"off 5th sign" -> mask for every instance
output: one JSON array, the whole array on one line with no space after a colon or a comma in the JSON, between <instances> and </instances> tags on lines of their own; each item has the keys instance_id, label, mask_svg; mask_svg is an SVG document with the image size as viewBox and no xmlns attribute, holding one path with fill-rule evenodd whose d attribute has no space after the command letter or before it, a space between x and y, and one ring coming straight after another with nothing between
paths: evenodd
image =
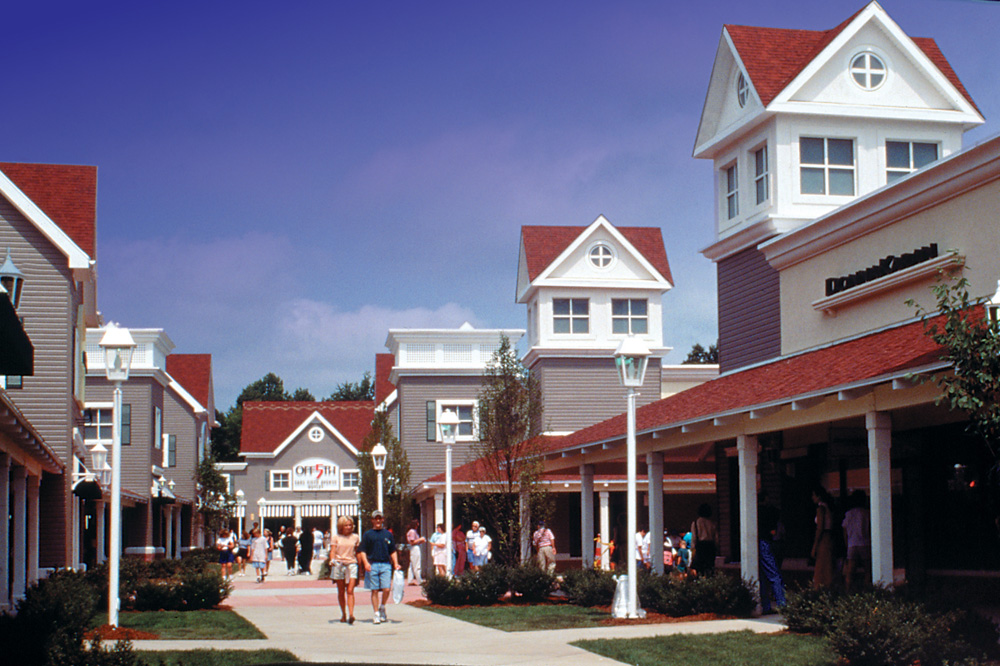
<instances>
[{"instance_id":1,"label":"off 5th sign","mask_svg":"<svg viewBox=\"0 0 1000 666\"><path fill-rule=\"evenodd\" d=\"M339 479L338 468L332 461L318 458L312 458L303 460L295 465L292 470L292 491L334 491L339 490Z\"/></svg>"}]
</instances>

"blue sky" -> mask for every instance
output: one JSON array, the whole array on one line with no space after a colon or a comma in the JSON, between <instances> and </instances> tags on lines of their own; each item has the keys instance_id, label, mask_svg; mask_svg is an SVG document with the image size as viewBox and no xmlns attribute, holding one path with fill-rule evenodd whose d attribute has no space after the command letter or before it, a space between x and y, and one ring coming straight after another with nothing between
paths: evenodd
<instances>
[{"instance_id":1,"label":"blue sky","mask_svg":"<svg viewBox=\"0 0 1000 666\"><path fill-rule=\"evenodd\" d=\"M524 327L524 309L514 301L519 229L526 224L587 225L601 213L618 226L661 226L676 283L665 299L665 342L676 349L667 361L680 362L692 344L715 341L715 267L699 253L713 238L711 165L690 156L722 23L810 29L830 29L862 7L863 2L688 2L432 2L359 1L203 3L37 2L5 8L6 89L1 156L4 160L98 165L99 306L106 317L131 327L163 327L181 352L213 353L217 404L225 409L244 385L273 370L292 388L304 385L320 397L371 368L390 327L452 327L468 320L478 327ZM885 0L882 5L909 35L934 37L988 120L966 136L966 143L997 133L1000 3L953 0Z\"/></svg>"}]
</instances>

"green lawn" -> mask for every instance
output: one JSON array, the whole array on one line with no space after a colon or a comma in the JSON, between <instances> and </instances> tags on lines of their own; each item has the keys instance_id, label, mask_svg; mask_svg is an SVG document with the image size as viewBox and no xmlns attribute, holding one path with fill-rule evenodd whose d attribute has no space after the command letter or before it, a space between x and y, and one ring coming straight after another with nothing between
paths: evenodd
<instances>
[{"instance_id":1,"label":"green lawn","mask_svg":"<svg viewBox=\"0 0 1000 666\"><path fill-rule=\"evenodd\" d=\"M169 651L135 651L141 663L150 666L246 666L295 662L300 661L289 651L271 649L251 650L201 650Z\"/></svg>"},{"instance_id":2,"label":"green lawn","mask_svg":"<svg viewBox=\"0 0 1000 666\"><path fill-rule=\"evenodd\" d=\"M780 664L784 666L835 666L838 660L824 638L806 635L788 634L771 635L742 631L717 634L682 634L653 638L583 640L572 643L578 647L634 666L759 666L763 664Z\"/></svg>"},{"instance_id":3,"label":"green lawn","mask_svg":"<svg viewBox=\"0 0 1000 666\"><path fill-rule=\"evenodd\" d=\"M267 638L256 627L233 611L227 610L199 610L195 611L168 611L124 612L119 615L120 627L144 631L158 634L161 639L188 639L192 640L201 639L262 639ZM102 613L97 616L94 626L100 626L107 623L107 613Z\"/></svg>"},{"instance_id":4,"label":"green lawn","mask_svg":"<svg viewBox=\"0 0 1000 666\"><path fill-rule=\"evenodd\" d=\"M496 605L498 606L453 608L429 606L425 609L479 625L510 632L589 627L599 626L601 621L610 618L608 611L600 611L590 608L571 605Z\"/></svg>"}]
</instances>

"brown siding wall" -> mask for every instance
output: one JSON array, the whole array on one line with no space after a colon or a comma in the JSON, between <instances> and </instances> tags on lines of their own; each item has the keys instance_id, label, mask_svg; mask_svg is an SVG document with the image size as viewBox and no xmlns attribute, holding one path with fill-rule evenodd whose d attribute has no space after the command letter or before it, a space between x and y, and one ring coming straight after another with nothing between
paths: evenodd
<instances>
[{"instance_id":1,"label":"brown siding wall","mask_svg":"<svg viewBox=\"0 0 1000 666\"><path fill-rule=\"evenodd\" d=\"M717 266L718 282L718 304L720 371L725 372L781 355L781 332L778 272L767 263L762 253L755 249L750 249L718 262Z\"/></svg>"},{"instance_id":2,"label":"brown siding wall","mask_svg":"<svg viewBox=\"0 0 1000 666\"><path fill-rule=\"evenodd\" d=\"M40 567L70 565L71 544L67 536L70 532L67 496L71 492L72 452L72 430L77 413L72 395L74 366L73 340L77 306L81 299L64 255L13 207L0 196L0 252L10 248L12 260L24 274L25 282L18 314L24 319L24 328L34 347L34 376L24 378L23 388L9 391L10 397L66 466L66 474L60 479L47 479L42 495L40 541Z\"/></svg>"},{"instance_id":3,"label":"brown siding wall","mask_svg":"<svg viewBox=\"0 0 1000 666\"><path fill-rule=\"evenodd\" d=\"M476 400L482 387L482 378L478 376L463 377L403 376L397 385L399 405L400 425L398 436L407 452L411 468L411 483L415 484L445 471L445 447L440 442L427 440L426 414L426 402L432 400ZM453 466L458 467L471 460L471 443L459 441L453 448Z\"/></svg>"},{"instance_id":4,"label":"brown siding wall","mask_svg":"<svg viewBox=\"0 0 1000 666\"><path fill-rule=\"evenodd\" d=\"M543 410L542 418L543 430L553 432L575 431L625 412L627 408L626 389L622 387L612 358L541 358L530 369L538 378L542 394ZM636 405L641 406L658 400L660 396L661 368L659 359L651 359Z\"/></svg>"}]
</instances>

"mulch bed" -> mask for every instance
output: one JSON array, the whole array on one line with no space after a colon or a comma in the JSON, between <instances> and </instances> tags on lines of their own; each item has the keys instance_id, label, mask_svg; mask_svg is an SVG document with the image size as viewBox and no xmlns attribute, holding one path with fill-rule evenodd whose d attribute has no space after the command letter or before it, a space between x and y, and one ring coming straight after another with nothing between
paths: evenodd
<instances>
[{"instance_id":1,"label":"mulch bed","mask_svg":"<svg viewBox=\"0 0 1000 666\"><path fill-rule=\"evenodd\" d=\"M96 628L85 634L85 638L89 640L96 638L113 641L122 640L153 640L161 638L158 634L129 628L121 627L116 628L108 624L106 624Z\"/></svg>"}]
</instances>

